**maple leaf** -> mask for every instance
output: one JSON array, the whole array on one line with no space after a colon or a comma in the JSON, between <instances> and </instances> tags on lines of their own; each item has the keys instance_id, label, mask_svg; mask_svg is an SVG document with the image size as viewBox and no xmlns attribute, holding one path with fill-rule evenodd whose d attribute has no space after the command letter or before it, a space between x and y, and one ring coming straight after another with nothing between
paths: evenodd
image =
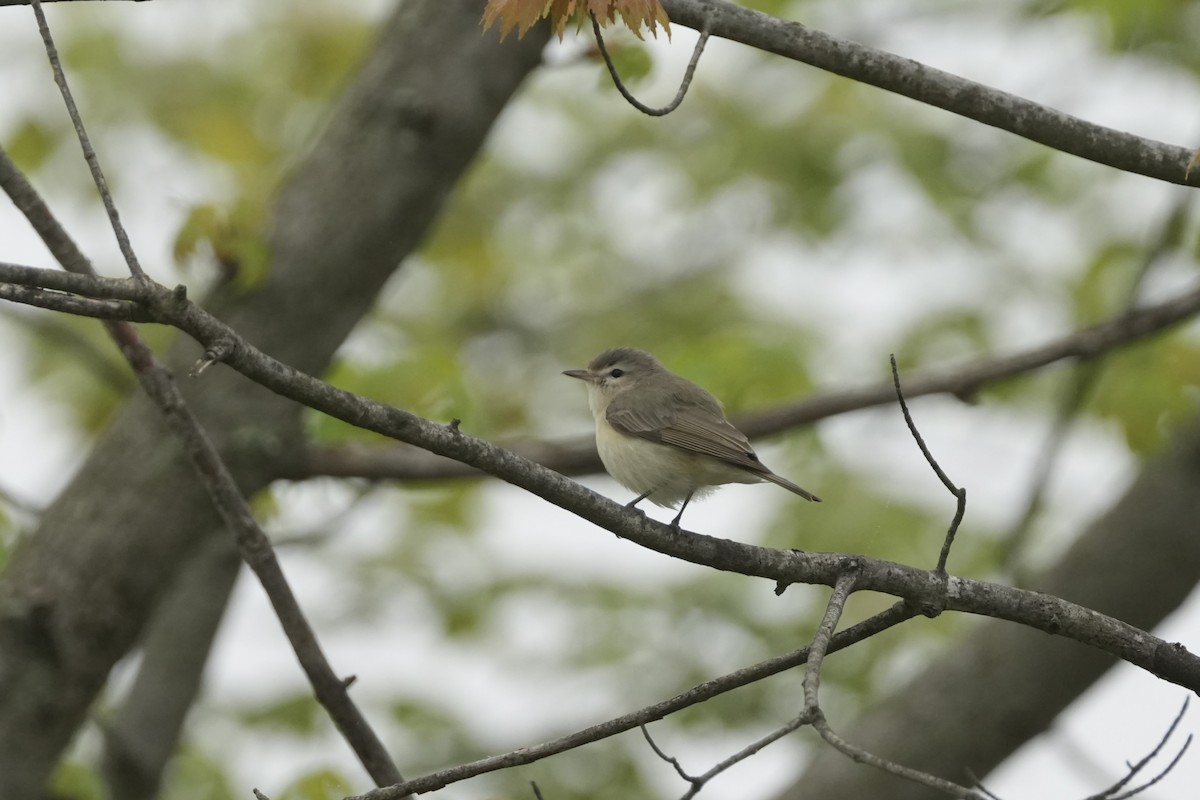
<instances>
[{"instance_id":1,"label":"maple leaf","mask_svg":"<svg viewBox=\"0 0 1200 800\"><path fill-rule=\"evenodd\" d=\"M669 19L658 0L487 0L482 19L484 30L499 22L501 41L515 28L520 39L540 18L550 18L553 29L562 39L567 22L577 12L593 16L603 25L613 22L618 18L641 39L643 25L655 37L659 26L670 36Z\"/></svg>"}]
</instances>

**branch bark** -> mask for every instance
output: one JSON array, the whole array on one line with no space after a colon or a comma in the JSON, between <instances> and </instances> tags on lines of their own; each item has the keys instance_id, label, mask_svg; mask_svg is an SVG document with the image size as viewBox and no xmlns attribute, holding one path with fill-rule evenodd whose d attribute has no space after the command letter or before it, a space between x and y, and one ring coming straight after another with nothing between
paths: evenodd
<instances>
[{"instance_id":1,"label":"branch bark","mask_svg":"<svg viewBox=\"0 0 1200 800\"><path fill-rule=\"evenodd\" d=\"M661 0L672 22L699 30L708 29L713 36L736 41L934 106L1064 152L1115 168L1177 184L1200 186L1200 170L1188 169L1194 151L1091 123L1048 107L905 58L722 0Z\"/></svg>"},{"instance_id":2,"label":"branch bark","mask_svg":"<svg viewBox=\"0 0 1200 800\"><path fill-rule=\"evenodd\" d=\"M132 279L107 284L152 309L159 319L181 328L206 346L206 362L218 351L224 362L247 377L282 396L343 421L462 462L525 489L632 542L665 555L722 570L769 579L779 584L806 583L830 585L853 564L861 565L860 587L901 597L922 607L961 611L1009 620L1095 646L1180 685L1200 689L1200 660L1180 645L1170 645L1126 624L1054 596L848 554L781 552L697 534L679 538L677 529L663 525L591 491L561 475L491 443L460 431L457 421L445 426L338 388L295 369L259 351L228 326L168 288ZM54 279L76 282L81 276Z\"/></svg>"}]
</instances>

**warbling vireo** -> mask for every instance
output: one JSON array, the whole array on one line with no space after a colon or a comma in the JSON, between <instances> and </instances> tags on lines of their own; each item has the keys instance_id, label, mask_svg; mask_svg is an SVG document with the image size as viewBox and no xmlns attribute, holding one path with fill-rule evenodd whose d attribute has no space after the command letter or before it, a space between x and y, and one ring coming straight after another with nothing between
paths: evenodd
<instances>
[{"instance_id":1,"label":"warbling vireo","mask_svg":"<svg viewBox=\"0 0 1200 800\"><path fill-rule=\"evenodd\" d=\"M633 348L613 348L598 355L586 369L565 370L563 374L586 382L591 410L595 418L597 449L607 472L622 484L640 495L626 505L632 507L645 498L665 508L683 504L670 526L677 528L689 500L711 493L719 484L773 482L813 502L821 499L763 466L746 437L726 419L721 402L703 388L667 370L654 356Z\"/></svg>"}]
</instances>

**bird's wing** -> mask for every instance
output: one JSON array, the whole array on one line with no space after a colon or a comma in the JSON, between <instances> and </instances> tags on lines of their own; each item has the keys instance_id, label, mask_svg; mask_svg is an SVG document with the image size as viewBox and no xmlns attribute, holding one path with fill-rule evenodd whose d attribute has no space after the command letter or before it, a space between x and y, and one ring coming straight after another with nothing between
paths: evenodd
<instances>
[{"instance_id":1,"label":"bird's wing","mask_svg":"<svg viewBox=\"0 0 1200 800\"><path fill-rule=\"evenodd\" d=\"M636 407L618 397L607 407L606 418L610 425L620 433L674 446L690 452L704 454L757 473L766 474L771 473L759 461L746 436L725 419L718 403L714 400L703 405L680 403L677 397L662 397L660 402L647 402L644 396Z\"/></svg>"}]
</instances>

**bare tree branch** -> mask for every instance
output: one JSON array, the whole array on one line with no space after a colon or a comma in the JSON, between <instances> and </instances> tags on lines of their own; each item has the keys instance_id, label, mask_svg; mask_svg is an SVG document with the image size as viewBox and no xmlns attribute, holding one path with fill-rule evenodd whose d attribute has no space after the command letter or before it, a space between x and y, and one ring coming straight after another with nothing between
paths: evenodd
<instances>
[{"instance_id":1,"label":"bare tree branch","mask_svg":"<svg viewBox=\"0 0 1200 800\"><path fill-rule=\"evenodd\" d=\"M111 715L100 721L105 745L100 764L109 797L124 800L151 800L157 797L165 765L176 753L183 725L200 687L208 659L208 644L222 619L241 559L230 536L208 539L164 599L142 638L136 678ZM212 584L224 585L224 591L212 592Z\"/></svg>"},{"instance_id":2,"label":"bare tree branch","mask_svg":"<svg viewBox=\"0 0 1200 800\"><path fill-rule=\"evenodd\" d=\"M736 41L922 102L1009 132L1060 151L1119 169L1178 184L1200 186L1200 170L1189 175L1188 168L1193 153L1191 149L1159 142L1094 124L1039 104L890 53L885 52L723 0L661 0L672 21L698 30L709 29L714 36Z\"/></svg>"},{"instance_id":3,"label":"bare tree branch","mask_svg":"<svg viewBox=\"0 0 1200 800\"><path fill-rule=\"evenodd\" d=\"M974 626L903 685L895 686L845 732L848 738L868 749L927 772L953 777L968 769L983 776L1038 733L1049 728L1062 711L1116 663L1103 653L993 619ZM1064 596L1149 631L1193 593L1200 574L1200 545L1195 523L1200 517L1200 417L1176 431L1163 451L1148 458L1131 484L1105 513L1095 518L1061 556L1032 585L1046 595ZM872 770L856 769L837 754L819 750L802 774L776 796L783 800L801 800L812 797L886 797L892 800L928 800L928 791ZM913 736L913 719L922 720L920 736ZM980 691L980 675L986 676L986 691ZM1138 698L1129 698L1131 706L1144 702Z\"/></svg>"},{"instance_id":4,"label":"bare tree branch","mask_svg":"<svg viewBox=\"0 0 1200 800\"><path fill-rule=\"evenodd\" d=\"M333 671L280 566L269 541L255 519L246 500L218 450L188 406L169 369L161 365L129 322L108 322L109 330L148 396L154 401L168 426L184 448L204 488L225 525L235 537L242 556L261 583L316 696L377 785L395 784L403 779L380 740L347 693L347 686ZM71 92L39 0L31 0L48 59L84 155L127 266L136 283L150 283L133 250ZM47 245L67 252L62 264L95 278L95 271L0 147L0 183Z\"/></svg>"},{"instance_id":5,"label":"bare tree branch","mask_svg":"<svg viewBox=\"0 0 1200 800\"><path fill-rule=\"evenodd\" d=\"M690 788L682 795L681 800L691 800L714 778L739 763L756 754L769 745L800 728L812 723L811 715L802 713L784 725L761 737L720 762L699 776L693 776L686 772L677 759L666 754L656 743L645 725L640 726L643 736L657 756L672 766L681 777L690 784Z\"/></svg>"},{"instance_id":6,"label":"bare tree branch","mask_svg":"<svg viewBox=\"0 0 1200 800\"><path fill-rule=\"evenodd\" d=\"M982 796L975 791L927 773L890 761L849 742L837 734L829 724L820 706L819 691L821 669L833 634L849 596L855 589L858 575L854 564L848 564L847 572L839 577L830 596L825 613L812 642L803 683L804 705L803 716L811 717L811 724L825 742L854 761L866 764L891 774L965 800L977 800Z\"/></svg>"},{"instance_id":7,"label":"bare tree branch","mask_svg":"<svg viewBox=\"0 0 1200 800\"><path fill-rule=\"evenodd\" d=\"M1189 747L1193 738L1189 733L1178 752L1158 774L1143 784L1126 791L1122 791L1150 762L1159 755L1177 728L1188 708L1190 698L1185 698L1178 713L1166 730L1156 746L1144 757L1134 764L1128 764L1127 774L1102 792L1090 796L1085 800L1126 800L1137 795L1156 784L1172 771Z\"/></svg>"},{"instance_id":8,"label":"bare tree branch","mask_svg":"<svg viewBox=\"0 0 1200 800\"><path fill-rule=\"evenodd\" d=\"M117 320L143 323L154 322L155 318L152 314L132 301L108 299L94 299L61 292L43 290L35 287L0 282L0 299L40 308L81 316L105 320Z\"/></svg>"},{"instance_id":9,"label":"bare tree branch","mask_svg":"<svg viewBox=\"0 0 1200 800\"><path fill-rule=\"evenodd\" d=\"M1153 336L1200 314L1200 287L1166 301L1130 310L1104 322L1065 335L1046 344L1006 356L984 359L960 366L919 371L905 378L904 395L908 398L947 393L967 398L988 384L1013 378L1065 359L1090 360L1120 346ZM290 460L280 478L298 480L318 475L403 480L433 480L480 476L480 472L458 461L406 446L366 447L358 445L308 446L299 458ZM773 409L735 416L736 425L751 437L759 438L842 413L890 404L895 400L895 385L890 381L856 389L829 392ZM0 262L0 285L6 283L71 293L85 298L125 300L144 304L146 296L127 280L108 278L82 279L57 271ZM505 444L513 453L568 475L590 474L601 469L592 436L560 442L514 442ZM108 306L81 304L76 309L85 316L100 316ZM70 311L53 296L44 305L55 310ZM153 320L172 325L170 319L150 313Z\"/></svg>"},{"instance_id":10,"label":"bare tree branch","mask_svg":"<svg viewBox=\"0 0 1200 800\"><path fill-rule=\"evenodd\" d=\"M693 54L686 69L676 96L665 106L658 108L647 106L636 99L623 82L606 46L600 24L595 14L589 12L598 49L606 65L614 84L622 96L637 110L649 116L664 116L675 110L682 102L692 81L699 60L709 37L709 31L705 28L700 30L700 35L694 47Z\"/></svg>"},{"instance_id":11,"label":"bare tree branch","mask_svg":"<svg viewBox=\"0 0 1200 800\"><path fill-rule=\"evenodd\" d=\"M959 488L950 479L933 456L916 426L910 412L902 390L895 355L891 354L890 361L893 382L896 394L906 425L924 457L939 479L950 493L956 498L956 510L943 541L935 571L940 574L946 574L945 566L958 529L965 513L966 501L966 488Z\"/></svg>"},{"instance_id":12,"label":"bare tree branch","mask_svg":"<svg viewBox=\"0 0 1200 800\"><path fill-rule=\"evenodd\" d=\"M83 153L84 158L103 204L123 257L130 272L135 277L143 280L146 276L133 249L114 202L102 169L69 86L50 30L39 0L31 0L39 31L53 74Z\"/></svg>"},{"instance_id":13,"label":"bare tree branch","mask_svg":"<svg viewBox=\"0 0 1200 800\"><path fill-rule=\"evenodd\" d=\"M352 800L393 800L407 793L426 793L482 774L527 764L606 738L628 731L714 697L806 663L811 648L806 646L791 652L703 683L672 698L543 744L520 749L457 766L408 781L398 786L387 787L369 792ZM912 618L918 613L903 601L886 610L835 634L829 646L829 653L843 649Z\"/></svg>"},{"instance_id":14,"label":"bare tree branch","mask_svg":"<svg viewBox=\"0 0 1200 800\"><path fill-rule=\"evenodd\" d=\"M723 570L761 577L780 583L814 583L832 586L849 562L861 562L860 587L935 606L1010 620L1104 649L1171 682L1200 690L1200 660L1180 645L1170 645L1134 627L1058 598L982 581L944 576L912 567L845 554L784 552L701 535L678 536L668 527L613 502L552 471L482 439L340 389L277 361L243 340L230 327L185 299L184 294L150 282L89 278L100 281L105 290L142 303L163 322L177 326L210 349L216 346L228 353L225 363L273 392L361 428L403 441L467 464L527 490L630 541L669 556ZM47 282L58 288L88 285L83 277L0 265L0 281ZM1140 331L1167 308L1177 314L1179 298L1162 306L1148 318L1134 314L1121 317L1130 328ZM1094 347L1106 338L1093 330L1077 342L1081 349Z\"/></svg>"},{"instance_id":15,"label":"bare tree branch","mask_svg":"<svg viewBox=\"0 0 1200 800\"><path fill-rule=\"evenodd\" d=\"M169 429L177 436L220 517L235 536L242 555L262 584L315 694L377 785L395 784L403 779L384 747L350 697L342 680L335 674L284 575L266 535L259 526L232 474L181 394L170 371L161 366L129 322L107 322L110 331L145 391L158 407ZM0 147L0 183L47 245L64 253L63 267L72 266L86 277L97 277L90 264ZM154 285L132 259L129 263L135 285ZM102 195L108 195L107 187L99 176L96 183ZM173 293L168 301L178 303L181 293ZM59 82L66 96L70 96L64 79ZM120 230L119 221L113 216L113 226Z\"/></svg>"}]
</instances>

